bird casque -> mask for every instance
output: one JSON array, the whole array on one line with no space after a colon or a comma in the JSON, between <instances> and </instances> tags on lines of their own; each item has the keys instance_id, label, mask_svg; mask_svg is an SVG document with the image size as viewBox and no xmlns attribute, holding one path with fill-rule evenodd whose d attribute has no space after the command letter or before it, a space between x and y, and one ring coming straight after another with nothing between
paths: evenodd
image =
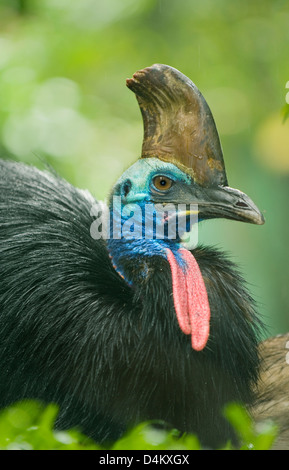
<instances>
[{"instance_id":1,"label":"bird casque","mask_svg":"<svg viewBox=\"0 0 289 470\"><path fill-rule=\"evenodd\" d=\"M0 404L3 408L16 400L31 399L58 403L60 410L56 426L61 429L77 427L100 443L112 442L137 423L149 420L160 420L184 432L196 433L204 446L215 448L236 437L222 413L225 404L233 401L253 405L260 366L259 335L262 327L254 303L238 270L225 254L212 248L199 246L189 251L182 242L184 233L192 228L192 216L197 214L199 221L220 217L257 224L265 223L261 212L247 195L228 186L220 141L211 112L204 98L192 81L172 67L157 64L134 74L126 84L136 95L144 121L144 137L141 157L117 180L104 209L88 192L77 189L52 172L9 161L0 160ZM93 224L98 221L109 227L104 237L91 236ZM158 209L167 205L174 209L158 217ZM176 235L171 238L169 223L175 220ZM101 207L98 217L92 207Z\"/></svg>"}]
</instances>

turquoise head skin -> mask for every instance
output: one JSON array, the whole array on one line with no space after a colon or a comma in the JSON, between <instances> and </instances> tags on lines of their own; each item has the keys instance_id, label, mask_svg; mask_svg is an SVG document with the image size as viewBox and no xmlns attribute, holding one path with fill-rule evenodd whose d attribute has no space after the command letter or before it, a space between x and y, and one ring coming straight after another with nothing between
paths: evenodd
<instances>
[{"instance_id":1,"label":"turquoise head skin","mask_svg":"<svg viewBox=\"0 0 289 470\"><path fill-rule=\"evenodd\" d=\"M162 175L168 177L174 182L180 182L186 184L191 184L192 180L191 177L182 171L173 164L161 161L157 158L144 158L139 160L126 170L116 183L114 190L115 192L117 187L120 187L120 196L126 196L125 201L126 204L135 203L145 200L150 201L160 200L157 197L157 190L153 186L153 179L158 175ZM125 183L128 179L132 182L131 187L128 193L125 195Z\"/></svg>"}]
</instances>

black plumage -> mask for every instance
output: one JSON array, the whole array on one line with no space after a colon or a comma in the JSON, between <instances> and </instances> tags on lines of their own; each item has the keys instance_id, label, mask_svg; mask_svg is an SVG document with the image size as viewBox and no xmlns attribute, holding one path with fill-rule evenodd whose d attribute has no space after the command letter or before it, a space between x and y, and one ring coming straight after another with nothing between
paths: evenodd
<instances>
[{"instance_id":1,"label":"black plumage","mask_svg":"<svg viewBox=\"0 0 289 470\"><path fill-rule=\"evenodd\" d=\"M93 218L90 214L94 199L88 192L79 190L57 176L22 164L1 160L0 165L0 407L6 406L17 400L29 398L58 403L60 410L57 426L61 428L77 427L98 441L103 442L114 440L128 428L143 420L160 419L182 431L197 433L203 444L214 447L234 438L233 432L222 416L223 405L229 401L249 403L253 400L253 389L258 377L259 361L258 344L259 324L253 302L237 269L223 253L211 248L197 248L193 252L203 274L211 307L211 333L206 349L197 352L192 349L189 338L180 331L174 311L170 270L166 260L157 256L148 259L147 276L141 280L132 260L127 260L124 270L134 274L136 282L131 287L117 274L112 265L105 240L94 240L89 233Z\"/></svg>"}]
</instances>

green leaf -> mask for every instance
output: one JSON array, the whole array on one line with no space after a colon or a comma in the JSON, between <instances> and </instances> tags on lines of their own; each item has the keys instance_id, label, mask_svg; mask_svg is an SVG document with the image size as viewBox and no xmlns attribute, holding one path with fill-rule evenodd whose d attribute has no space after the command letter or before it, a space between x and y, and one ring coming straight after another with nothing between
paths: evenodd
<instances>
[{"instance_id":1,"label":"green leaf","mask_svg":"<svg viewBox=\"0 0 289 470\"><path fill-rule=\"evenodd\" d=\"M224 413L227 419L231 424L239 436L242 440L249 443L254 439L255 435L253 428L253 424L251 419L249 415L246 410L239 405L234 403L233 403L226 406Z\"/></svg>"},{"instance_id":2,"label":"green leaf","mask_svg":"<svg viewBox=\"0 0 289 470\"><path fill-rule=\"evenodd\" d=\"M245 408L238 404L233 403L226 406L224 412L225 416L234 428L242 443L241 450L270 450L278 435L278 427L273 423L269 421L256 425Z\"/></svg>"},{"instance_id":3,"label":"green leaf","mask_svg":"<svg viewBox=\"0 0 289 470\"><path fill-rule=\"evenodd\" d=\"M201 448L199 441L196 436L186 434L182 435L176 430L168 430L154 426L154 422L146 422L137 426L129 432L122 438L113 445L112 450L168 450L166 449L175 450L200 450Z\"/></svg>"}]
</instances>

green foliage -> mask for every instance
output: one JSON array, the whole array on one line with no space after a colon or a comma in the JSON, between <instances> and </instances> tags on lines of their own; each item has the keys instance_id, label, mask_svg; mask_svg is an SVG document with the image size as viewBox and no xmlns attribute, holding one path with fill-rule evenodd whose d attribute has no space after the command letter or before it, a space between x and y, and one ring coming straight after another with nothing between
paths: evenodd
<instances>
[{"instance_id":1,"label":"green foliage","mask_svg":"<svg viewBox=\"0 0 289 470\"><path fill-rule=\"evenodd\" d=\"M62 431L54 431L53 428L58 411L57 406L51 404L45 408L38 403L29 401L16 404L2 411L0 415L0 450L95 450L99 448L96 444L74 430L66 432Z\"/></svg>"},{"instance_id":2,"label":"green foliage","mask_svg":"<svg viewBox=\"0 0 289 470\"><path fill-rule=\"evenodd\" d=\"M58 411L58 407L52 404L45 407L36 402L28 401L18 403L3 410L0 414L0 450L181 450L202 450L200 443L196 436L187 434L182 435L176 430L166 430L161 427L154 426L150 423L142 423L130 431L111 447L104 449L76 430L62 431L53 430ZM277 427L271 423L265 423L256 427L247 413L242 407L236 404L230 404L225 411L225 416L233 426L243 443L240 450L270 450L277 435ZM222 450L236 450L229 442Z\"/></svg>"}]
</instances>

